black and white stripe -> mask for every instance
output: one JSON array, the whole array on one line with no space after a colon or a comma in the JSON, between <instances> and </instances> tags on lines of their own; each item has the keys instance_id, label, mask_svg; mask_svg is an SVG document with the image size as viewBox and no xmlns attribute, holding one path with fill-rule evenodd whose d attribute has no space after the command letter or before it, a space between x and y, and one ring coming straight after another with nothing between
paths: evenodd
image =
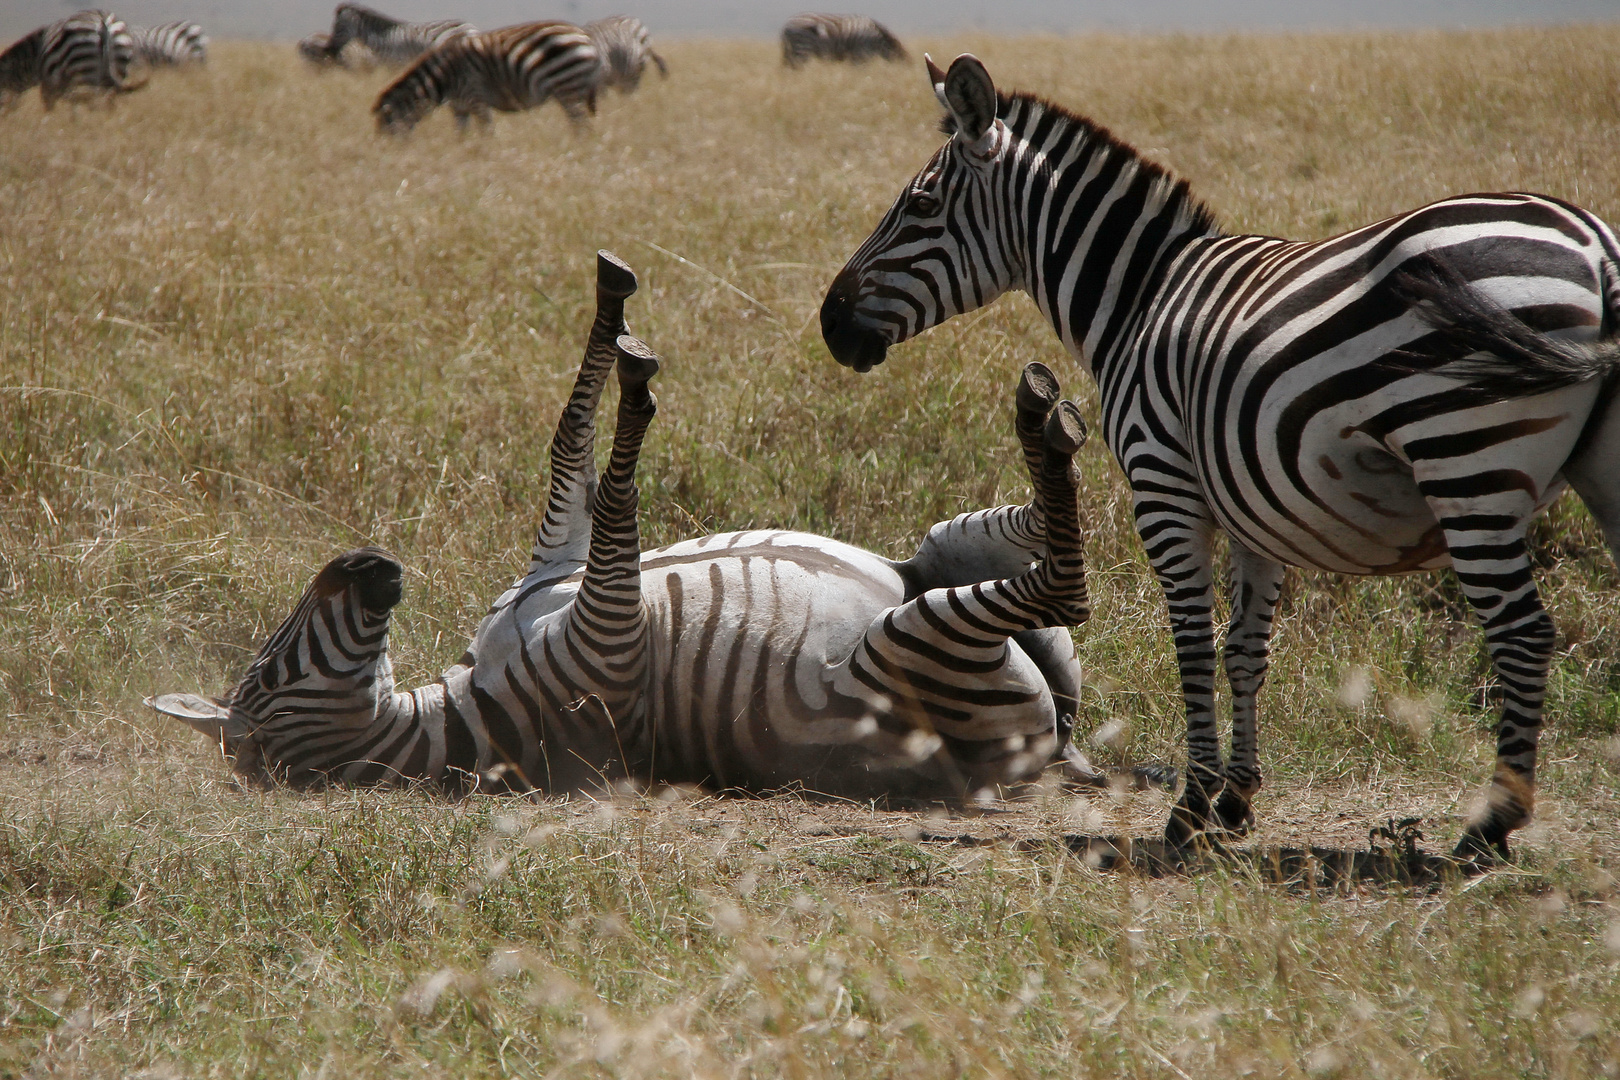
<instances>
[{"instance_id":1,"label":"black and white stripe","mask_svg":"<svg viewBox=\"0 0 1620 1080\"><path fill-rule=\"evenodd\" d=\"M209 40L201 25L180 21L147 28L129 28L137 59L153 66L183 66L206 63Z\"/></svg>"},{"instance_id":2,"label":"black and white stripe","mask_svg":"<svg viewBox=\"0 0 1620 1080\"><path fill-rule=\"evenodd\" d=\"M875 56L896 62L908 56L899 41L890 31L870 17L850 14L821 14L807 13L791 17L784 26L781 36L784 63L795 68L814 58L836 61L863 62Z\"/></svg>"},{"instance_id":3,"label":"black and white stripe","mask_svg":"<svg viewBox=\"0 0 1620 1080\"><path fill-rule=\"evenodd\" d=\"M373 109L380 131L406 132L440 104L449 104L460 128L465 129L470 117L487 126L492 110L511 112L535 107L555 98L573 122L583 121L587 113L594 114L601 66L599 55L589 36L577 26L559 22L535 22L454 38L424 55L379 95Z\"/></svg>"},{"instance_id":4,"label":"black and white stripe","mask_svg":"<svg viewBox=\"0 0 1620 1080\"><path fill-rule=\"evenodd\" d=\"M374 548L350 552L324 568L233 692L221 699L167 694L153 706L219 739L241 768L300 784L426 781L450 787L565 790L628 778L753 791L799 786L850 797L960 797L986 786L1026 782L1050 762L1068 735L1079 694L1079 669L1068 629L1089 615L1072 457L1086 434L1074 404L1060 400L1052 373L1033 364L1020 383L1016 425L1036 494L1031 504L962 515L931 530L914 558L901 564L823 537L782 531L730 532L642 552L637 521L636 458L657 405L646 386L658 363L648 347L627 335L622 306L636 284L630 268L603 252L598 265L598 309L574 388L552 440L552 485L527 572L495 601L461 659L432 684L396 693L386 651L387 619L400 594L400 564ZM610 462L601 476L595 468L595 417L609 373L617 367L620 395Z\"/></svg>"},{"instance_id":5,"label":"black and white stripe","mask_svg":"<svg viewBox=\"0 0 1620 1080\"><path fill-rule=\"evenodd\" d=\"M357 45L378 62L389 65L406 64L453 39L477 32L473 25L457 20L442 20L423 22L401 21L359 4L339 3L334 10L332 29L328 34L311 35L299 43L300 53L311 62L352 66L353 45Z\"/></svg>"},{"instance_id":6,"label":"black and white stripe","mask_svg":"<svg viewBox=\"0 0 1620 1080\"><path fill-rule=\"evenodd\" d=\"M124 22L108 12L87 9L28 34L0 54L0 108L37 84L46 110L64 96L86 94L106 97L139 89L145 80L130 79L130 67L134 58L134 45Z\"/></svg>"},{"instance_id":7,"label":"black and white stripe","mask_svg":"<svg viewBox=\"0 0 1620 1080\"><path fill-rule=\"evenodd\" d=\"M629 93L638 87L649 58L657 67L661 78L668 75L666 62L652 49L649 31L640 20L631 16L614 15L585 24L582 28L595 45L601 62L599 88L618 87L621 92Z\"/></svg>"},{"instance_id":8,"label":"black and white stripe","mask_svg":"<svg viewBox=\"0 0 1620 1080\"><path fill-rule=\"evenodd\" d=\"M1184 842L1212 824L1241 832L1260 782L1255 697L1266 675L1269 637L1285 564L1355 574L1394 574L1451 565L1479 621L1505 697L1488 813L1465 830L1458 854L1483 862L1507 854L1506 835L1529 819L1545 683L1555 636L1531 578L1526 526L1567 485L1576 489L1620 552L1620 405L1613 393L1620 303L1619 245L1609 227L1590 213L1550 197L1513 193L1454 197L1323 242L1224 235L1185 186L1092 123L1030 95L998 95L982 63L964 54L946 74L928 64L952 137L914 179L834 281L821 312L825 341L839 361L866 371L895 343L1016 288L1031 294L1068 349L1098 380L1105 438L1133 487L1137 527L1166 595L1186 702L1191 775L1168 836ZM1211 546L1217 528L1231 539L1232 616L1222 656L1233 695L1232 758L1223 764L1214 709L1216 667Z\"/></svg>"}]
</instances>

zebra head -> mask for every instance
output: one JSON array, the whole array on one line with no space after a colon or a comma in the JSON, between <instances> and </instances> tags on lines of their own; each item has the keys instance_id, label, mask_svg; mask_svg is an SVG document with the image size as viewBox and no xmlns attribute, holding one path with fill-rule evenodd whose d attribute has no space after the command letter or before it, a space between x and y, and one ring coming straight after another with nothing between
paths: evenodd
<instances>
[{"instance_id":1,"label":"zebra head","mask_svg":"<svg viewBox=\"0 0 1620 1080\"><path fill-rule=\"evenodd\" d=\"M324 732L348 734L363 729L375 719L378 704L392 693L393 677L386 644L390 615L402 596L402 564L376 547L364 547L334 558L311 582L295 608L261 648L241 682L222 699L189 694L166 694L147 700L151 707L217 740L226 754L236 759L238 771L253 771L262 761L279 762L283 747L316 739Z\"/></svg>"},{"instance_id":2,"label":"zebra head","mask_svg":"<svg viewBox=\"0 0 1620 1080\"><path fill-rule=\"evenodd\" d=\"M863 373L885 358L886 349L958 314L982 307L1023 282L1025 258L1001 208L1017 153L1012 133L998 115L1000 100L986 68L973 54L961 54L945 73L924 56L933 90L946 111L941 126L951 137L906 187L875 230L834 279L821 310L822 337L838 362Z\"/></svg>"}]
</instances>

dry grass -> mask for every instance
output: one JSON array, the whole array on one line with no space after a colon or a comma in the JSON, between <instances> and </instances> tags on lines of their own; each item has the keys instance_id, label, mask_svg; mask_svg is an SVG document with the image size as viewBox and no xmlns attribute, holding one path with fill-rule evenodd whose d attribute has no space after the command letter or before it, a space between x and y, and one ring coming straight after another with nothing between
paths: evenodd
<instances>
[{"instance_id":1,"label":"dry grass","mask_svg":"<svg viewBox=\"0 0 1620 1080\"><path fill-rule=\"evenodd\" d=\"M792 801L442 802L413 793L280 794L236 791L207 746L140 708L145 693L224 686L326 557L365 538L391 547L412 568L394 645L402 678L425 677L455 657L486 602L521 563L542 489L541 456L587 326L591 252L612 247L642 272L631 322L667 359L641 481L651 542L760 523L812 528L903 556L931 521L1023 492L1009 420L1011 382L1027 359L1054 361L1088 409L1093 394L1026 301L1013 299L928 334L863 379L827 359L813 322L824 284L939 138L919 65L781 72L768 44L670 44L671 80L607 102L588 135L574 136L557 110L497 119L492 137L460 140L442 115L401 143L374 136L364 111L383 76L310 75L285 47L219 45L207 73L159 79L109 115L25 104L0 120L0 953L0 1076L947 1075L1537 1077L1620 1075L1620 760L1620 588L1585 511L1564 502L1538 530L1545 591L1561 630L1542 805L1518 870L1424 894L1372 888L1328 895L1264 885L1238 871L1158 880L1096 872L1059 850L1010 842L1076 831L1154 834L1164 818L1159 794L1073 802L1059 793L973 821L941 823ZM972 47L1000 79L1082 108L1183 173L1232 228L1314 237L1456 191L1524 187L1573 198L1620 221L1620 29L1463 35L975 40L924 43L938 56ZM1361 582L1315 576L1290 585L1267 694L1263 841L1364 846L1370 825L1420 813L1432 847L1451 840L1489 761L1482 650L1448 579ZM1095 443L1083 458L1096 616L1084 635L1088 732L1119 721L1127 757L1178 754L1178 691L1159 597L1129 527L1124 483ZM965 833L996 841L979 847L929 838Z\"/></svg>"}]
</instances>

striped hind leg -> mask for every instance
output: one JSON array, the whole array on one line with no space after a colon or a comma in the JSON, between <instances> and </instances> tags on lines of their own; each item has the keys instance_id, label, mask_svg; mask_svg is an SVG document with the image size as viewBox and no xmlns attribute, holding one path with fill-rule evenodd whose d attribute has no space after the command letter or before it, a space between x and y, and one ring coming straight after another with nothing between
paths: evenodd
<instances>
[{"instance_id":1,"label":"striped hind leg","mask_svg":"<svg viewBox=\"0 0 1620 1080\"><path fill-rule=\"evenodd\" d=\"M1050 688L1025 651L1009 645L1009 639L1022 632L1079 625L1089 617L1073 455L1086 437L1077 407L1061 401L1045 424L1045 447L1035 485L1046 508L1047 556L1036 565L1008 578L930 590L875 619L834 680L842 694L875 702L891 728L937 736L935 755L967 790L983 784L1024 780L1049 762L1052 746L1030 746L1031 740L1049 740L1055 719Z\"/></svg>"},{"instance_id":2,"label":"striped hind leg","mask_svg":"<svg viewBox=\"0 0 1620 1080\"><path fill-rule=\"evenodd\" d=\"M562 576L570 573L586 560L592 511L598 480L594 454L596 429L594 420L601 394L618 355L615 339L629 332L623 316L625 299L634 293L638 284L633 270L611 253L599 250L597 257L596 313L570 398L560 418L550 448L551 480L549 496L531 556L530 575L551 566Z\"/></svg>"},{"instance_id":3,"label":"striped hind leg","mask_svg":"<svg viewBox=\"0 0 1620 1080\"><path fill-rule=\"evenodd\" d=\"M1258 730L1257 697L1267 675L1275 609L1279 599L1284 572L1282 564L1253 553L1234 542L1231 547L1231 620L1226 634L1222 657L1232 693L1232 752L1224 770L1225 784L1214 808L1215 821L1222 829L1237 835L1245 834L1253 819L1252 802L1263 781L1258 762Z\"/></svg>"}]
</instances>

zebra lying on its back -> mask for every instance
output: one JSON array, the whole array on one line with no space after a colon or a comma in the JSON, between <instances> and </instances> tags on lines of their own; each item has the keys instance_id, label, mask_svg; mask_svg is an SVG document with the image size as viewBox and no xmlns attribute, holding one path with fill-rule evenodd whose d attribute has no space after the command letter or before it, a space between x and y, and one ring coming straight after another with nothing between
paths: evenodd
<instances>
[{"instance_id":1,"label":"zebra lying on its back","mask_svg":"<svg viewBox=\"0 0 1620 1080\"><path fill-rule=\"evenodd\" d=\"M460 129L465 130L471 117L487 127L492 110L511 112L535 107L554 97L576 125L594 112L601 68L598 52L590 38L581 28L561 22L536 22L456 37L427 53L382 91L372 109L381 132L405 133L440 104L449 104Z\"/></svg>"},{"instance_id":2,"label":"zebra lying on its back","mask_svg":"<svg viewBox=\"0 0 1620 1080\"><path fill-rule=\"evenodd\" d=\"M895 62L907 59L907 53L894 35L871 17L858 15L802 14L787 20L781 35L784 63L791 67L798 67L813 57L827 60L863 62L875 56Z\"/></svg>"},{"instance_id":3,"label":"zebra lying on its back","mask_svg":"<svg viewBox=\"0 0 1620 1080\"><path fill-rule=\"evenodd\" d=\"M136 58L152 66L181 66L206 63L208 37L199 24L183 22L172 22L149 28L130 28Z\"/></svg>"},{"instance_id":4,"label":"zebra lying on its back","mask_svg":"<svg viewBox=\"0 0 1620 1080\"><path fill-rule=\"evenodd\" d=\"M668 75L666 62L651 48L649 32L639 19L615 14L586 24L582 28L596 47L601 62L599 88L617 86L622 93L628 93L637 88L649 58L655 63L662 79Z\"/></svg>"},{"instance_id":5,"label":"zebra lying on its back","mask_svg":"<svg viewBox=\"0 0 1620 1080\"><path fill-rule=\"evenodd\" d=\"M476 27L458 20L444 20L416 23L397 20L372 9L353 3L340 3L335 7L331 33L312 35L299 42L299 53L314 63L351 66L351 61L344 51L355 42L378 62L391 65L410 63L424 53L458 37L476 32Z\"/></svg>"},{"instance_id":6,"label":"zebra lying on its back","mask_svg":"<svg viewBox=\"0 0 1620 1080\"><path fill-rule=\"evenodd\" d=\"M1533 807L1537 739L1555 631L1533 584L1526 528L1568 484L1581 496L1620 555L1620 343L1620 240L1593 214L1543 195L1491 193L1453 198L1317 243L1223 234L1187 187L1094 124L1030 94L999 95L980 61L964 54L944 73L927 65L952 137L914 179L832 283L820 315L833 356L863 372L882 360L888 347L1015 288L1030 293L1071 352L1098 380L1105 437L1134 490L1136 525L1166 594L1186 703L1190 767L1187 789L1166 830L1171 841L1186 842L1207 828L1243 830L1259 783L1255 698L1266 675L1272 623L1285 564L1356 574L1393 574L1450 566L1480 623L1504 697L1488 810L1466 828L1456 854L1482 865L1508 855L1507 834L1527 822ZM1231 538L1232 612L1223 655L1233 697L1232 758L1223 764L1215 718L1212 537L1218 527Z\"/></svg>"},{"instance_id":7,"label":"zebra lying on its back","mask_svg":"<svg viewBox=\"0 0 1620 1080\"><path fill-rule=\"evenodd\" d=\"M1021 783L1041 772L1068 739L1081 677L1068 628L1089 616L1072 457L1086 435L1075 405L1061 400L1051 372L1032 364L1018 388L1016 427L1035 490L1032 503L962 515L932 528L915 557L902 564L824 537L783 531L732 532L641 552L634 477L641 442L656 407L646 383L659 364L649 348L626 334L622 302L636 287L629 267L603 252L598 263L598 309L575 385L552 440L550 491L527 573L496 600L462 658L433 683L396 693L386 646L390 613L401 597L401 566L376 547L349 552L322 570L233 691L217 700L182 693L152 699L153 707L220 740L240 772L267 774L297 786L427 781L455 790L570 790L625 778L760 792L796 786L845 797L958 798L988 786ZM610 371L616 364L621 391L610 463L600 480L594 467L595 412Z\"/></svg>"},{"instance_id":8,"label":"zebra lying on its back","mask_svg":"<svg viewBox=\"0 0 1620 1080\"><path fill-rule=\"evenodd\" d=\"M43 104L48 111L62 97L82 92L111 99L112 95L134 91L145 85L145 79L131 80L129 74L134 55L134 44L124 22L112 14L97 10L85 10L30 33L0 54L0 108L10 104L17 96L36 85L40 87Z\"/></svg>"}]
</instances>

